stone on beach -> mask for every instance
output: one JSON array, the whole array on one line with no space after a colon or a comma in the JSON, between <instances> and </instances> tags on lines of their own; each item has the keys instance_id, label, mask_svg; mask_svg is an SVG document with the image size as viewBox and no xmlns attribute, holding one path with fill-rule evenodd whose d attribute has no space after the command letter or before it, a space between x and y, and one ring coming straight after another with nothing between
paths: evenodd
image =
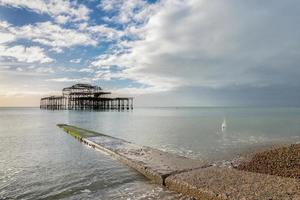
<instances>
[{"instance_id":1,"label":"stone on beach","mask_svg":"<svg viewBox=\"0 0 300 200\"><path fill-rule=\"evenodd\" d=\"M275 175L286 177L296 178L300 179L300 144L293 144L293 145L272 149L257 153L248 160L241 162L237 167L237 169L242 170L253 172Z\"/></svg>"},{"instance_id":2,"label":"stone on beach","mask_svg":"<svg viewBox=\"0 0 300 200\"><path fill-rule=\"evenodd\" d=\"M300 200L300 181L296 179L286 178L262 174L247 172L228 168L214 167L208 167L210 168L198 169L183 173L172 175L166 178L165 183L168 188L175 191L179 191L184 194L190 195L198 199L205 199L213 200L218 199L239 200L243 199L252 200L284 200L282 199L291 200Z\"/></svg>"}]
</instances>

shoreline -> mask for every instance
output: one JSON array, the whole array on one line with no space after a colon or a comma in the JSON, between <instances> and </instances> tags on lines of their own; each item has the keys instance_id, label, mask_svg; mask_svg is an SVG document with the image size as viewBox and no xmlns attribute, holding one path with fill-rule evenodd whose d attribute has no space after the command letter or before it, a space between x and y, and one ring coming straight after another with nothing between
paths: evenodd
<instances>
[{"instance_id":1,"label":"shoreline","mask_svg":"<svg viewBox=\"0 0 300 200\"><path fill-rule=\"evenodd\" d=\"M107 153L128 166L136 170L151 180L171 190L196 199L224 200L225 199L279 199L300 199L300 180L298 179L245 171L232 168L215 166L211 164L162 151L149 147L137 145L127 141L92 131L60 123L59 127L80 141L96 150Z\"/></svg>"}]
</instances>

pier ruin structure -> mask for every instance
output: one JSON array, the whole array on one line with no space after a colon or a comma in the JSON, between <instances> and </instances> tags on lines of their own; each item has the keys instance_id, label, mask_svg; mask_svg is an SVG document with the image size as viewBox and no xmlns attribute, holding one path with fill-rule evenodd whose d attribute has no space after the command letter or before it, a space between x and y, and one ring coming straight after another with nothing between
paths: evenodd
<instances>
[{"instance_id":1,"label":"pier ruin structure","mask_svg":"<svg viewBox=\"0 0 300 200\"><path fill-rule=\"evenodd\" d=\"M70 87L63 88L61 96L49 96L41 98L40 103L40 109L59 110L126 110L133 109L133 97L113 97L111 92L104 91L101 87L88 84L76 84Z\"/></svg>"}]
</instances>

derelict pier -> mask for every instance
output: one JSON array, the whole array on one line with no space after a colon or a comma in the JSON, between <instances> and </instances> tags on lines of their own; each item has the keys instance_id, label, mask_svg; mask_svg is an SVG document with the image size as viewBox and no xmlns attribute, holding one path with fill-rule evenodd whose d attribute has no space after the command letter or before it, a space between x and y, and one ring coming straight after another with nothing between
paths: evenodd
<instances>
[{"instance_id":1,"label":"derelict pier","mask_svg":"<svg viewBox=\"0 0 300 200\"><path fill-rule=\"evenodd\" d=\"M70 87L63 88L61 96L49 96L41 98L40 103L40 109L57 110L128 110L133 109L133 97L113 97L111 92L104 91L101 87L88 84L76 84Z\"/></svg>"}]
</instances>

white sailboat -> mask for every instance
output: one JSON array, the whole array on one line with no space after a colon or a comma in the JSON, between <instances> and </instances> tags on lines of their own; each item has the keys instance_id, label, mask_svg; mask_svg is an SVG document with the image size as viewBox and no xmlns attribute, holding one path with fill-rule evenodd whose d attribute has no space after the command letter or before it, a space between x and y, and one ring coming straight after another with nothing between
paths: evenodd
<instances>
[{"instance_id":1,"label":"white sailboat","mask_svg":"<svg viewBox=\"0 0 300 200\"><path fill-rule=\"evenodd\" d=\"M222 123L221 128L222 132L226 131L227 126L226 121L225 117Z\"/></svg>"}]
</instances>

